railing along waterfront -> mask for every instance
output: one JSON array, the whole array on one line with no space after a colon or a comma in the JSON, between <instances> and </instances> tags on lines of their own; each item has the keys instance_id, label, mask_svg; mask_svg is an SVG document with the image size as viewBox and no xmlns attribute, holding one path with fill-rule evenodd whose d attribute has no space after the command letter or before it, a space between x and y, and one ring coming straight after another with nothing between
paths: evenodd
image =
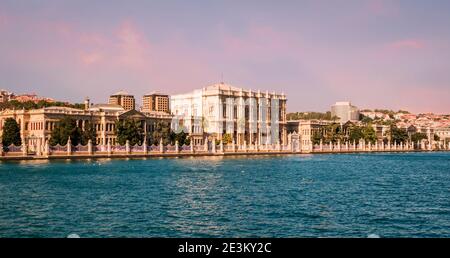
<instances>
[{"instance_id":1,"label":"railing along waterfront","mask_svg":"<svg viewBox=\"0 0 450 258\"><path fill-rule=\"evenodd\" d=\"M311 145L302 145L297 142L283 145L279 144L268 144L258 145L245 143L240 145L234 143L222 144L214 144L215 142L209 141L205 144L197 145L190 144L180 146L177 141L174 145L169 144L165 145L148 145L144 143L140 145L136 144L132 145L127 141L125 145L112 145L109 143L105 145L95 145L90 141L85 145L72 145L70 141L65 145L58 145L52 146L46 141L43 145L37 146L30 146L23 144L19 146L11 145L4 148L0 143L0 156L7 157L14 157L27 156L34 157L38 156L42 157L61 156L98 156L149 155L154 155L175 154L186 155L197 154L202 155L206 154L211 155L240 154L277 153L331 153L366 152L401 152L424 151L450 151L450 143L441 143L429 144L422 142L414 143L410 142L402 143L388 143L378 142L374 144L361 142L329 143L323 143Z\"/></svg>"}]
</instances>

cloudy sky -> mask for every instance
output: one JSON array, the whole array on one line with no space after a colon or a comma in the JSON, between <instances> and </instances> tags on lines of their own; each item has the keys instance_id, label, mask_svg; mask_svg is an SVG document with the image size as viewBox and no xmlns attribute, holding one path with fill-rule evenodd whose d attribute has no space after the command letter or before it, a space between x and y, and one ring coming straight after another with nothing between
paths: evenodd
<instances>
[{"instance_id":1,"label":"cloudy sky","mask_svg":"<svg viewBox=\"0 0 450 258\"><path fill-rule=\"evenodd\" d=\"M406 109L415 112L450 113L450 1L444 0L425 1L421 0L320 0L312 1L292 0L274 1L228 0L152 1L80 0L66 1L0 0L0 87L18 93L32 92L61 100L80 102L88 95L95 103L106 102L109 94L124 88L139 99L145 93L157 90L171 94L182 93L220 81L222 73L225 82L241 87L282 92L288 94L288 111L326 111L334 101L350 100L360 108Z\"/></svg>"}]
</instances>

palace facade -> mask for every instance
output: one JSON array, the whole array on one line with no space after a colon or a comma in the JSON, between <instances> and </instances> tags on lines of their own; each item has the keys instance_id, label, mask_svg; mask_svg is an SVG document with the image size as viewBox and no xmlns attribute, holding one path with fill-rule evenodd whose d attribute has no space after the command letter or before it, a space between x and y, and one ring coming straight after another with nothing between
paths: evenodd
<instances>
[{"instance_id":1,"label":"palace facade","mask_svg":"<svg viewBox=\"0 0 450 258\"><path fill-rule=\"evenodd\" d=\"M206 136L217 140L221 140L225 134L229 134L237 145L249 144L287 144L286 117L286 96L282 94L248 90L223 83L218 83L192 92L187 94L175 95L171 96L170 102L171 106L171 111L174 116L172 124L172 129L176 131L183 130L190 135L195 144L201 144Z\"/></svg>"},{"instance_id":2,"label":"palace facade","mask_svg":"<svg viewBox=\"0 0 450 258\"><path fill-rule=\"evenodd\" d=\"M96 134L96 140L95 144L104 145L109 142L113 145L116 145L115 125L116 121L129 118L134 120L141 121L147 141L151 137L151 133L153 132L157 122L160 121L166 124L166 126L170 126L172 116L161 112L154 112L142 113L135 110L125 110L122 106L113 104L99 104L90 106L87 102L85 110L66 107L47 107L39 109L29 110L6 110L0 111L0 136L2 135L4 122L8 118L14 118L19 125L22 141L26 143L32 149L44 145L45 141L50 139L51 133L60 119L66 116L72 117L83 131L86 123L88 122L95 126Z\"/></svg>"}]
</instances>

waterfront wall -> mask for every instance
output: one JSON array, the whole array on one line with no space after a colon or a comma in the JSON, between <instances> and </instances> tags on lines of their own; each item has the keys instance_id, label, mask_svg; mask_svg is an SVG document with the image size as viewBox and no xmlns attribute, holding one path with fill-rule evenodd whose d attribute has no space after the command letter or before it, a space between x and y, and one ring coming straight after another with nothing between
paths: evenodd
<instances>
[{"instance_id":1,"label":"waterfront wall","mask_svg":"<svg viewBox=\"0 0 450 258\"><path fill-rule=\"evenodd\" d=\"M128 141L123 145L93 145L91 141L86 145L72 145L70 141L64 146L59 145L53 146L49 145L47 140L44 146L28 146L24 144L20 146L11 145L6 148L0 145L0 159L28 159L41 158L39 159L52 158L110 157L157 156L227 155L245 155L268 154L289 154L312 153L339 153L362 152L404 152L427 151L450 151L450 142L446 145L440 144L408 143L378 144L364 143L364 141L350 143L322 144L302 146L296 143L284 145L276 144L254 145L237 145L233 143L229 144L215 144L211 141L207 141L202 145L185 145L179 146L177 142L173 145L163 145L161 140L160 145L130 145Z\"/></svg>"}]
</instances>

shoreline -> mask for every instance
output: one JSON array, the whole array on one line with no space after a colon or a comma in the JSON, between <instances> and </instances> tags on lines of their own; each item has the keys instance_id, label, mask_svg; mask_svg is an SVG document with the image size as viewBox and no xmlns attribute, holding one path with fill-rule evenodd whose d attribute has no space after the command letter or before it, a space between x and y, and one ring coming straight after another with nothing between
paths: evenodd
<instances>
[{"instance_id":1,"label":"shoreline","mask_svg":"<svg viewBox=\"0 0 450 258\"><path fill-rule=\"evenodd\" d=\"M92 155L86 154L59 155L41 156L27 155L29 156L1 156L0 161L13 161L36 160L74 160L97 159L118 159L141 158L173 158L196 157L207 157L248 156L269 156L290 155L313 154L311 155L320 154L356 154L396 153L417 153L446 152L450 152L450 150L393 150L377 151L373 150L371 151L365 150L367 151L317 151L311 152L307 151L303 152L244 152L206 153L166 153L144 154L96 154Z\"/></svg>"}]
</instances>

